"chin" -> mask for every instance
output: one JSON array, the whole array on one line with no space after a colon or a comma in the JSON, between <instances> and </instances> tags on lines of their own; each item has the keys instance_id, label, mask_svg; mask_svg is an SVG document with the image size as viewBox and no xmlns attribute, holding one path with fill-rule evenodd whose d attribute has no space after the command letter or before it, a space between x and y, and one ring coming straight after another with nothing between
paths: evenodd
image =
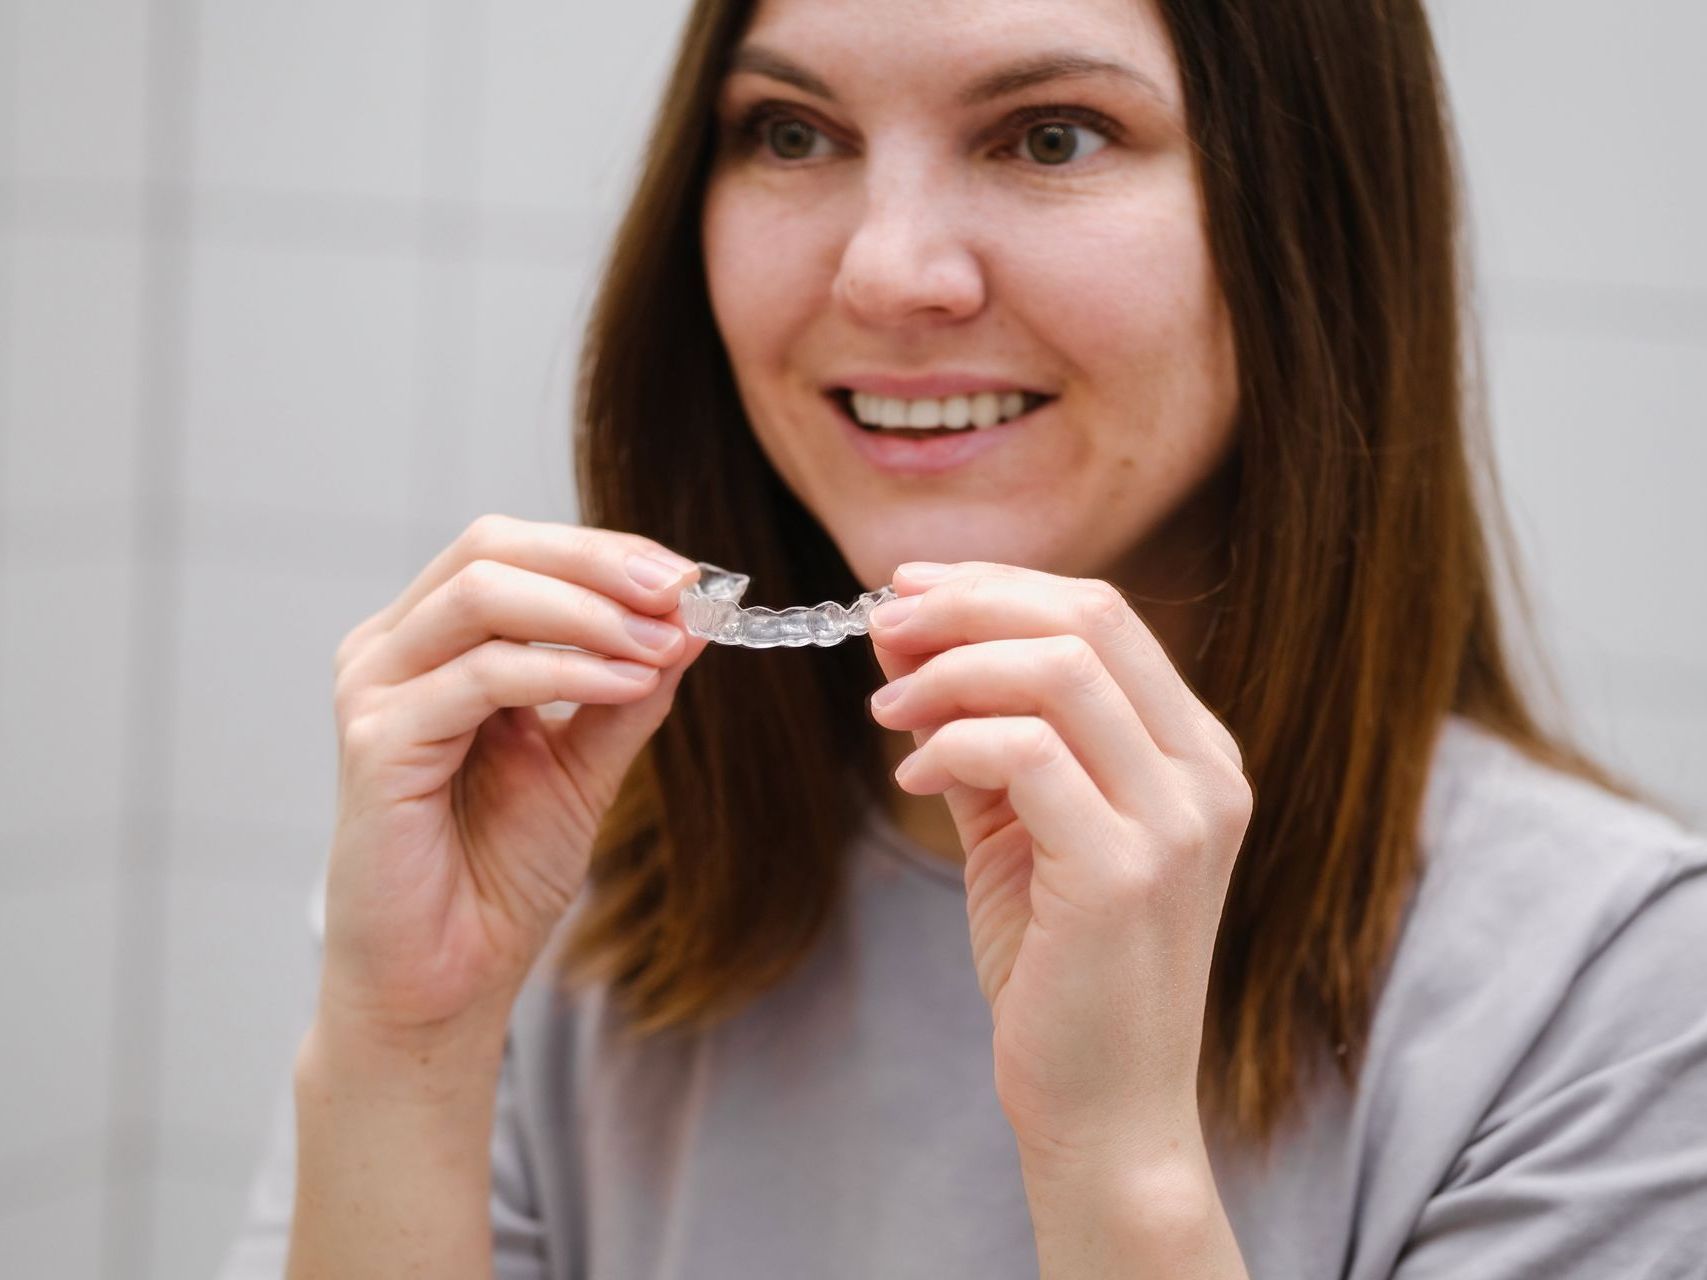
<instances>
[{"instance_id":1,"label":"chin","mask_svg":"<svg viewBox=\"0 0 1707 1280\"><path fill-rule=\"evenodd\" d=\"M951 564L969 561L983 561L1046 569L1052 556L1029 530L1015 530L1012 519L1006 516L986 521L959 515L945 529L940 521L898 519L882 528L862 529L847 536L832 535L852 571L865 590L874 590L890 583L896 566L909 561L931 561Z\"/></svg>"}]
</instances>

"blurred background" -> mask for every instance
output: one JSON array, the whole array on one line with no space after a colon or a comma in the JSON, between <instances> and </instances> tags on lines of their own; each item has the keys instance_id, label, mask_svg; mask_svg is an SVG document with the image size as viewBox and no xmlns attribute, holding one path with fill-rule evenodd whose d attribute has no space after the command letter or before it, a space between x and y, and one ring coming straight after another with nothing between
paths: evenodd
<instances>
[{"instance_id":1,"label":"blurred background","mask_svg":"<svg viewBox=\"0 0 1707 1280\"><path fill-rule=\"evenodd\" d=\"M312 1006L317 964L306 921L336 807L330 659L343 633L394 597L434 553L483 512L574 521L567 415L578 328L686 5L684 0L627 0L622 6L538 0L0 0L0 1038L0 1270L9 1276L159 1280L211 1275L236 1228L269 1116ZM1699 825L1707 818L1707 501L1707 151L1707 83L1697 73L1707 8L1690 0L1443 0L1433 6L1467 162L1497 456L1547 640L1584 739Z\"/></svg>"}]
</instances>

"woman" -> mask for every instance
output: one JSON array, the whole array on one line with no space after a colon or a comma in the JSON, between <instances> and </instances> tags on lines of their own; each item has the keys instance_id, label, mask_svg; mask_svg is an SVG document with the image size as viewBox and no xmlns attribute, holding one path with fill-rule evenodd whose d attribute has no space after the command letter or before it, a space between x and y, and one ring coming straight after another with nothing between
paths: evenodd
<instances>
[{"instance_id":1,"label":"woman","mask_svg":"<svg viewBox=\"0 0 1707 1280\"><path fill-rule=\"evenodd\" d=\"M296 1062L294 1123L280 1133L229 1275L291 1274L501 1276L1690 1276L1707 1256L1707 1030L1694 928L1707 919L1707 846L1539 726L1508 667L1465 421L1451 155L1429 33L1412 0L707 1L696 6L588 338L581 396L583 528L481 519L338 653L343 785L326 890L321 1000ZM677 602L699 558L741 569L775 605L847 597L893 580L898 596L861 639L828 650L712 651L682 632ZM582 705L565 721L532 710L559 699Z\"/></svg>"}]
</instances>

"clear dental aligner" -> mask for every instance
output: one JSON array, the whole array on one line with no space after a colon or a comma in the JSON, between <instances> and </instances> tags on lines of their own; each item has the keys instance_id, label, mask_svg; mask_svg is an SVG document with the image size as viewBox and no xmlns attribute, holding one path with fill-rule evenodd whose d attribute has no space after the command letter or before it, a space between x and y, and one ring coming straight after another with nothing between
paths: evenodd
<instances>
[{"instance_id":1,"label":"clear dental aligner","mask_svg":"<svg viewBox=\"0 0 1707 1280\"><path fill-rule=\"evenodd\" d=\"M851 636L867 634L871 609L897 596L890 585L863 594L850 606L828 601L812 607L794 606L778 611L760 606L742 609L738 602L750 583L750 576L726 570L706 562L698 562L700 578L681 593L680 608L688 633L722 644L762 650L780 645L830 647Z\"/></svg>"}]
</instances>

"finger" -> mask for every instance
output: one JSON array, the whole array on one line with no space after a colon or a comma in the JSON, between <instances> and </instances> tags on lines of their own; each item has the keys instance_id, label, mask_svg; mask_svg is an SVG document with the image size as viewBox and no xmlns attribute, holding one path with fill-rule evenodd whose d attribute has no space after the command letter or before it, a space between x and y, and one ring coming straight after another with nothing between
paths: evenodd
<instances>
[{"instance_id":1,"label":"finger","mask_svg":"<svg viewBox=\"0 0 1707 1280\"><path fill-rule=\"evenodd\" d=\"M605 793L614 796L633 759L667 716L684 673L711 642L703 637L692 637L682 662L664 668L649 692L631 702L578 706L569 717L548 721L544 731L559 759L574 760L604 781Z\"/></svg>"},{"instance_id":2,"label":"finger","mask_svg":"<svg viewBox=\"0 0 1707 1280\"><path fill-rule=\"evenodd\" d=\"M480 643L493 638L577 646L608 656L660 665L676 659L686 638L683 627L635 610L597 590L500 561L475 560L437 588L348 666L347 677L360 682L399 683L433 669Z\"/></svg>"},{"instance_id":3,"label":"finger","mask_svg":"<svg viewBox=\"0 0 1707 1280\"><path fill-rule=\"evenodd\" d=\"M895 770L897 785L913 795L939 794L958 784L978 790L1005 791L1015 815L1031 835L1040 861L1065 859L1069 851L1091 843L1099 847L1114 845L1113 835L1125 825L1057 733L1047 722L1033 715L956 720L942 726Z\"/></svg>"},{"instance_id":4,"label":"finger","mask_svg":"<svg viewBox=\"0 0 1707 1280\"><path fill-rule=\"evenodd\" d=\"M657 667L581 652L540 648L505 640L488 640L446 664L389 690L378 713L386 725L385 734L400 743L423 744L445 741L471 731L502 707L538 706L561 700L580 704L628 702L643 696L657 685L660 675Z\"/></svg>"},{"instance_id":5,"label":"finger","mask_svg":"<svg viewBox=\"0 0 1707 1280\"><path fill-rule=\"evenodd\" d=\"M441 551L391 604L363 622L345 641L357 648L377 633L391 630L424 599L475 560L494 560L580 584L619 600L637 611L654 614L666 611L679 598L679 582L648 588L631 577L628 556L656 557L689 575L697 575L697 564L650 539L620 531L554 522L537 522L492 513L475 520L451 544Z\"/></svg>"},{"instance_id":6,"label":"finger","mask_svg":"<svg viewBox=\"0 0 1707 1280\"><path fill-rule=\"evenodd\" d=\"M932 653L980 640L1078 634L1090 643L1145 724L1158 749L1182 761L1198 759L1213 749L1239 764L1239 750L1231 734L1197 698L1161 644L1118 590L1103 580L1065 578L1017 566L971 560L951 566L949 575L927 589L909 576L903 566L896 570L894 586L901 598L918 597L912 612L899 625L887 625L874 610L870 628L874 643L898 654Z\"/></svg>"},{"instance_id":7,"label":"finger","mask_svg":"<svg viewBox=\"0 0 1707 1280\"><path fill-rule=\"evenodd\" d=\"M1153 742L1141 718L1088 643L1078 635L1056 635L1042 638L993 640L964 645L933 656L903 681L894 700L870 708L874 718L890 729L919 729L971 716L1038 716L1050 725L1115 810L1136 816L1173 796L1173 785L1164 772L1174 767Z\"/></svg>"},{"instance_id":8,"label":"finger","mask_svg":"<svg viewBox=\"0 0 1707 1280\"><path fill-rule=\"evenodd\" d=\"M892 681L912 673L921 667L932 655L928 653L905 653L886 647L874 634L872 638L873 652L886 681Z\"/></svg>"}]
</instances>

